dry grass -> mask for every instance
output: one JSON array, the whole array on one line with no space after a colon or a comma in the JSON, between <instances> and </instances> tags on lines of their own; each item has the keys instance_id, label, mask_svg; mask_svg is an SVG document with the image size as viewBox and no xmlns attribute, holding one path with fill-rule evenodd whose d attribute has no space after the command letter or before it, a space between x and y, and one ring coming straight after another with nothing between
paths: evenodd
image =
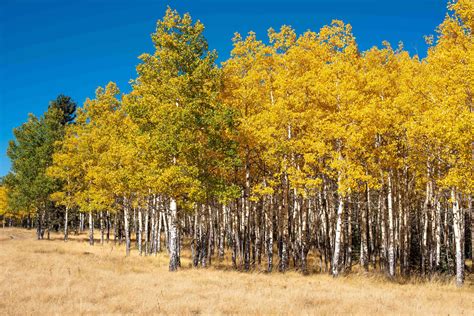
<instances>
[{"instance_id":1,"label":"dry grass","mask_svg":"<svg viewBox=\"0 0 474 316\"><path fill-rule=\"evenodd\" d=\"M34 232L16 229L0 229L0 260L2 272L0 276L0 315L51 314L97 314L101 313L138 314L345 314L437 314L474 315L474 288L471 278L463 289L458 289L451 283L438 282L399 284L386 281L379 277L365 277L355 275L334 279L324 273L304 276L294 272L265 274L256 272L242 273L223 268L195 269L189 268L189 257L183 258L183 268L177 273L167 272L167 256L163 254L156 257L139 257L134 251L128 259L124 255L124 249L113 244L90 246L85 242L85 235L65 243L60 240L60 235L53 235L54 240L35 241Z\"/></svg>"}]
</instances>

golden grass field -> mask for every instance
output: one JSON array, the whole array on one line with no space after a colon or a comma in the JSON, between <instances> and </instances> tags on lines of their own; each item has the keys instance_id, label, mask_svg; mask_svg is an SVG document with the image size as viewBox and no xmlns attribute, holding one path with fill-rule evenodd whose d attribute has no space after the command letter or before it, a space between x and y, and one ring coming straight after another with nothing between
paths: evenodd
<instances>
[{"instance_id":1,"label":"golden grass field","mask_svg":"<svg viewBox=\"0 0 474 316\"><path fill-rule=\"evenodd\" d=\"M451 282L432 281L428 282L409 282L402 284L387 281L381 276L362 276L355 274L335 279L325 274L315 274L304 276L295 272L266 274L257 272L245 273L230 270L222 265L205 269L190 269L189 253L184 252L182 261L183 269L174 273L168 272L168 259L166 254L161 254L156 257L140 257L135 250L130 257L125 257L124 247L113 244L89 246L86 241L86 235L74 236L66 244L59 235L53 235L53 240L36 241L34 231L7 228L0 230L0 260L2 272L0 276L0 315L55 314L231 314L410 314L427 314L474 315L474 285L470 275L463 288L459 289Z\"/></svg>"}]
</instances>

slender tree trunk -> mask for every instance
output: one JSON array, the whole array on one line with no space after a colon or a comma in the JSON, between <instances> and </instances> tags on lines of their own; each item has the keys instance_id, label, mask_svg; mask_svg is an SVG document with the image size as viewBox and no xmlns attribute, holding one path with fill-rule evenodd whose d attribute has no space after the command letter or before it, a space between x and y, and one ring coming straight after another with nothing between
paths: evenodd
<instances>
[{"instance_id":1,"label":"slender tree trunk","mask_svg":"<svg viewBox=\"0 0 474 316\"><path fill-rule=\"evenodd\" d=\"M158 229L156 233L157 251L157 252L161 252L161 237L162 225L164 214L160 211L159 211L157 216L158 224Z\"/></svg>"},{"instance_id":2,"label":"slender tree trunk","mask_svg":"<svg viewBox=\"0 0 474 316\"><path fill-rule=\"evenodd\" d=\"M213 209L211 205L209 205L208 208L208 220L206 224L208 228L207 229L208 234L207 235L207 248L208 246L207 255L207 263L210 267L211 264L213 251L214 239L213 218Z\"/></svg>"},{"instance_id":3,"label":"slender tree trunk","mask_svg":"<svg viewBox=\"0 0 474 316\"><path fill-rule=\"evenodd\" d=\"M84 232L85 228L85 215L84 213L80 213L80 233Z\"/></svg>"},{"instance_id":4,"label":"slender tree trunk","mask_svg":"<svg viewBox=\"0 0 474 316\"><path fill-rule=\"evenodd\" d=\"M202 205L202 210L201 215L199 221L199 240L198 247L200 251L199 252L199 261L202 267L207 267L207 260L208 256L207 256L209 248L208 245L209 240L208 237L209 232L207 222L208 213L206 211L206 206Z\"/></svg>"},{"instance_id":5,"label":"slender tree trunk","mask_svg":"<svg viewBox=\"0 0 474 316\"><path fill-rule=\"evenodd\" d=\"M341 238L342 228L343 230L342 223L342 219L344 207L344 200L342 196L340 194L337 212L336 227L334 246L334 250L332 264L332 276L337 277L339 273L340 250Z\"/></svg>"},{"instance_id":6,"label":"slender tree trunk","mask_svg":"<svg viewBox=\"0 0 474 316\"><path fill-rule=\"evenodd\" d=\"M245 173L245 186L243 194L243 215L244 213L243 219L244 229L243 233L244 233L243 239L244 259L244 268L247 272L250 267L250 229L249 225L250 221L249 215L250 216L250 166L249 151L247 148L246 152Z\"/></svg>"},{"instance_id":7,"label":"slender tree trunk","mask_svg":"<svg viewBox=\"0 0 474 316\"><path fill-rule=\"evenodd\" d=\"M99 216L100 225L101 239L101 243L103 246L104 242L105 232L104 220L103 211L100 211Z\"/></svg>"},{"instance_id":8,"label":"slender tree trunk","mask_svg":"<svg viewBox=\"0 0 474 316\"><path fill-rule=\"evenodd\" d=\"M119 212L115 212L114 217L114 243L117 243L117 241L119 237L118 226L119 226L118 219L118 215L117 213Z\"/></svg>"},{"instance_id":9,"label":"slender tree trunk","mask_svg":"<svg viewBox=\"0 0 474 316\"><path fill-rule=\"evenodd\" d=\"M42 227L41 212L38 208L36 211L37 219L37 239L40 240L42 239Z\"/></svg>"},{"instance_id":10,"label":"slender tree trunk","mask_svg":"<svg viewBox=\"0 0 474 316\"><path fill-rule=\"evenodd\" d=\"M165 211L161 213L162 217L162 222L164 230L164 238L166 251L169 252L170 234L170 225L171 225L169 217L171 216L167 214L168 212L168 210Z\"/></svg>"},{"instance_id":11,"label":"slender tree trunk","mask_svg":"<svg viewBox=\"0 0 474 316\"><path fill-rule=\"evenodd\" d=\"M130 254L130 248L131 244L130 237L130 232L129 213L129 208L130 206L126 197L124 197L124 226L125 232L126 252L126 256L129 256Z\"/></svg>"},{"instance_id":12,"label":"slender tree trunk","mask_svg":"<svg viewBox=\"0 0 474 316\"><path fill-rule=\"evenodd\" d=\"M89 211L89 243L90 245L94 245L94 224L92 211Z\"/></svg>"},{"instance_id":13,"label":"slender tree trunk","mask_svg":"<svg viewBox=\"0 0 474 316\"><path fill-rule=\"evenodd\" d=\"M51 222L51 210L49 206L48 205L45 209L46 224L47 232L47 239L50 240ZM10 228L11 226L11 219L10 221Z\"/></svg>"},{"instance_id":14,"label":"slender tree trunk","mask_svg":"<svg viewBox=\"0 0 474 316\"><path fill-rule=\"evenodd\" d=\"M110 240L110 235L111 223L110 212L108 211L106 211L106 227L107 231L106 234L106 238L107 244Z\"/></svg>"},{"instance_id":15,"label":"slender tree trunk","mask_svg":"<svg viewBox=\"0 0 474 316\"><path fill-rule=\"evenodd\" d=\"M176 201L174 198L170 198L170 228L169 226L170 233L170 237L169 246L170 256L169 271L177 271L179 263L179 240L178 233L179 235L178 220L178 213Z\"/></svg>"},{"instance_id":16,"label":"slender tree trunk","mask_svg":"<svg viewBox=\"0 0 474 316\"><path fill-rule=\"evenodd\" d=\"M226 221L227 215L226 217L227 211L227 207L224 203L222 206L222 210L219 219L220 217L220 223L218 223L219 227L219 260L223 261L224 257L224 253L225 233Z\"/></svg>"},{"instance_id":17,"label":"slender tree trunk","mask_svg":"<svg viewBox=\"0 0 474 316\"><path fill-rule=\"evenodd\" d=\"M360 209L361 213L360 230L361 237L360 254L360 264L367 273L368 269L369 259L368 256L368 226L367 228L368 220L368 215L371 213L370 208L371 208L370 201L370 189L368 185L366 187L366 206Z\"/></svg>"},{"instance_id":18,"label":"slender tree trunk","mask_svg":"<svg viewBox=\"0 0 474 316\"><path fill-rule=\"evenodd\" d=\"M284 272L288 269L289 265L289 204L289 199L288 194L289 196L288 183L288 176L285 172L284 177L282 192L282 205L280 214L281 218L282 225L281 238L281 255L279 268L280 272Z\"/></svg>"},{"instance_id":19,"label":"slender tree trunk","mask_svg":"<svg viewBox=\"0 0 474 316\"><path fill-rule=\"evenodd\" d=\"M237 263L237 259L241 257L240 250L239 226L238 219L238 206L237 206L233 208L233 212L232 229L233 240L232 245L233 249L232 254L232 261L234 269L237 269L238 264Z\"/></svg>"},{"instance_id":20,"label":"slender tree trunk","mask_svg":"<svg viewBox=\"0 0 474 316\"><path fill-rule=\"evenodd\" d=\"M145 231L144 236L145 234L145 242L144 240L145 246L145 252L144 250L145 255L148 255L150 249L149 244L149 206L145 211L145 224L144 222Z\"/></svg>"},{"instance_id":21,"label":"slender tree trunk","mask_svg":"<svg viewBox=\"0 0 474 316\"><path fill-rule=\"evenodd\" d=\"M136 233L135 234L135 245L137 249L138 247L138 243L139 239L138 237L139 231L138 233L137 216L137 208L135 207L131 207L133 208L132 225L132 232Z\"/></svg>"},{"instance_id":22,"label":"slender tree trunk","mask_svg":"<svg viewBox=\"0 0 474 316\"><path fill-rule=\"evenodd\" d=\"M397 191L398 195L398 213L399 227L398 231L399 237L399 257L400 273L405 276L405 268L404 264L405 256L405 246L406 248L405 240L406 228L404 218L405 208L404 210L402 198L401 187L400 183L398 183L398 187Z\"/></svg>"},{"instance_id":23,"label":"slender tree trunk","mask_svg":"<svg viewBox=\"0 0 474 316\"><path fill-rule=\"evenodd\" d=\"M255 208L254 210L254 214L255 220L254 219L255 245L255 260L254 264L260 266L261 262L262 234L261 226L262 226L263 201L263 198Z\"/></svg>"},{"instance_id":24,"label":"slender tree trunk","mask_svg":"<svg viewBox=\"0 0 474 316\"><path fill-rule=\"evenodd\" d=\"M376 227L375 223L377 222L376 219L377 214L376 212L372 212L368 214L368 234L369 256L369 261L371 261L374 271L376 268L376 245L377 238L376 231ZM371 200L369 200L369 204L371 207Z\"/></svg>"},{"instance_id":25,"label":"slender tree trunk","mask_svg":"<svg viewBox=\"0 0 474 316\"><path fill-rule=\"evenodd\" d=\"M446 266L450 269L452 265L451 258L451 246L452 248L451 242L449 224L450 224L449 217L449 213L446 208L444 214L444 240L445 246L444 244L445 252L445 258Z\"/></svg>"},{"instance_id":26,"label":"slender tree trunk","mask_svg":"<svg viewBox=\"0 0 474 316\"><path fill-rule=\"evenodd\" d=\"M438 195L437 196L435 204L435 221L434 219L435 227L436 248L435 253L435 265L436 269L438 269L440 265L441 257L441 203L440 203Z\"/></svg>"},{"instance_id":27,"label":"slender tree trunk","mask_svg":"<svg viewBox=\"0 0 474 316\"><path fill-rule=\"evenodd\" d=\"M311 198L303 201L302 205L301 214L301 267L303 275L308 273L307 264L307 256L309 251L308 238L308 230L307 232L308 227L309 213L311 210Z\"/></svg>"},{"instance_id":28,"label":"slender tree trunk","mask_svg":"<svg viewBox=\"0 0 474 316\"><path fill-rule=\"evenodd\" d=\"M274 229L273 222L273 197L269 197L270 203L269 207L265 209L266 219L267 230L266 234L267 244L267 272L271 272L273 268L273 227Z\"/></svg>"},{"instance_id":29,"label":"slender tree trunk","mask_svg":"<svg viewBox=\"0 0 474 316\"><path fill-rule=\"evenodd\" d=\"M379 194L379 198L378 205L379 215L378 220L379 218L380 232L381 236L380 237L380 246L379 263L381 270L385 270L386 272L387 264L386 266L387 252L387 246L388 244L387 239L386 224L386 215L384 201L382 191Z\"/></svg>"},{"instance_id":30,"label":"slender tree trunk","mask_svg":"<svg viewBox=\"0 0 474 316\"><path fill-rule=\"evenodd\" d=\"M329 213L331 208L330 202L327 197L326 186L324 184L323 191L323 196L322 200L324 200L324 205L322 208L324 215L323 223L324 237L324 255L325 271L329 273L329 267L333 257L332 255L331 234L330 229L331 231L330 224L330 217Z\"/></svg>"},{"instance_id":31,"label":"slender tree trunk","mask_svg":"<svg viewBox=\"0 0 474 316\"><path fill-rule=\"evenodd\" d=\"M152 253L156 255L157 250L156 235L157 226L156 219L156 213L155 206L156 208L155 202L153 206L151 209L151 238L150 236L151 242L151 253Z\"/></svg>"},{"instance_id":32,"label":"slender tree trunk","mask_svg":"<svg viewBox=\"0 0 474 316\"><path fill-rule=\"evenodd\" d=\"M456 283L458 287L462 286L464 282L464 265L462 243L462 219L463 221L462 211L459 206L457 195L454 189L452 189L451 192L452 207L453 217L453 225L455 242L456 262Z\"/></svg>"},{"instance_id":33,"label":"slender tree trunk","mask_svg":"<svg viewBox=\"0 0 474 316\"><path fill-rule=\"evenodd\" d=\"M65 207L65 211L64 228L64 241L67 241L68 239L68 221L69 207L67 206Z\"/></svg>"},{"instance_id":34,"label":"slender tree trunk","mask_svg":"<svg viewBox=\"0 0 474 316\"><path fill-rule=\"evenodd\" d=\"M195 213L193 217L194 219L193 240L191 246L192 253L193 267L197 268L199 265L199 255L200 251L199 246L199 240L200 236L198 236L198 233L200 229L199 224L199 205L197 205L196 208Z\"/></svg>"},{"instance_id":35,"label":"slender tree trunk","mask_svg":"<svg viewBox=\"0 0 474 316\"><path fill-rule=\"evenodd\" d=\"M389 271L389 275L392 279L395 275L395 259L394 238L394 234L393 211L393 204L392 187L392 183L391 176L389 173L387 187L388 194L387 192L388 216L388 255Z\"/></svg>"},{"instance_id":36,"label":"slender tree trunk","mask_svg":"<svg viewBox=\"0 0 474 316\"><path fill-rule=\"evenodd\" d=\"M142 208L140 207L138 207L138 215L137 219L138 223L137 240L139 255L142 255L142 235L143 231L142 218Z\"/></svg>"},{"instance_id":37,"label":"slender tree trunk","mask_svg":"<svg viewBox=\"0 0 474 316\"><path fill-rule=\"evenodd\" d=\"M350 206L347 210L347 227L346 242L347 246L346 257L346 264L345 266L346 270L351 271L352 265L352 213L354 209L352 205L350 205Z\"/></svg>"},{"instance_id":38,"label":"slender tree trunk","mask_svg":"<svg viewBox=\"0 0 474 316\"><path fill-rule=\"evenodd\" d=\"M431 183L429 179L426 184L425 200L423 205L422 224L423 229L422 233L421 248L421 273L426 276L426 266L428 255L428 231L429 219L428 214L431 209ZM429 178L429 171L428 173L427 172Z\"/></svg>"},{"instance_id":39,"label":"slender tree trunk","mask_svg":"<svg viewBox=\"0 0 474 316\"><path fill-rule=\"evenodd\" d=\"M474 210L472 202L472 194L468 195L467 208L466 213L466 217L468 217L469 218L471 238L470 253L471 254L470 258L472 262L472 266L471 271L473 271L474 273ZM466 230L466 236L468 236L468 232Z\"/></svg>"}]
</instances>

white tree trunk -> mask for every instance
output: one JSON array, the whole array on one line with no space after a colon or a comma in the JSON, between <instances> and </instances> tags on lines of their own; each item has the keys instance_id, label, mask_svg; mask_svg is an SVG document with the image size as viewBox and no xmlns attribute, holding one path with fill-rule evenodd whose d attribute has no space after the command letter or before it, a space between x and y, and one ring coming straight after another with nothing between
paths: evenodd
<instances>
[{"instance_id":1,"label":"white tree trunk","mask_svg":"<svg viewBox=\"0 0 474 316\"><path fill-rule=\"evenodd\" d=\"M145 227L145 234L144 232L145 238L145 255L149 255L148 254L150 250L149 241L149 208L147 208L145 212L145 221L144 225Z\"/></svg>"},{"instance_id":2,"label":"white tree trunk","mask_svg":"<svg viewBox=\"0 0 474 316\"><path fill-rule=\"evenodd\" d=\"M80 232L81 234L84 230L85 225L84 220L84 215L81 211L80 216Z\"/></svg>"},{"instance_id":3,"label":"white tree trunk","mask_svg":"<svg viewBox=\"0 0 474 316\"><path fill-rule=\"evenodd\" d=\"M138 209L138 219L137 217L138 223L138 236L137 241L139 254L142 255L142 234L143 230L142 219L142 209L140 206Z\"/></svg>"},{"instance_id":4,"label":"white tree trunk","mask_svg":"<svg viewBox=\"0 0 474 316\"><path fill-rule=\"evenodd\" d=\"M337 212L336 231L334 243L334 250L332 266L332 275L336 277L337 275L338 277L339 269L340 246L341 241L342 223L342 217L344 205L344 201L342 196L339 196L339 202Z\"/></svg>"},{"instance_id":5,"label":"white tree trunk","mask_svg":"<svg viewBox=\"0 0 474 316\"><path fill-rule=\"evenodd\" d=\"M89 243L90 245L94 245L94 227L92 211L89 211Z\"/></svg>"},{"instance_id":6,"label":"white tree trunk","mask_svg":"<svg viewBox=\"0 0 474 316\"><path fill-rule=\"evenodd\" d=\"M368 215L371 213L370 208L370 189L367 184L366 191L366 201L367 205L361 209L361 227L360 231L361 233L360 256L360 266L365 270L363 271L368 271L369 258L368 257L368 241L367 237L368 233Z\"/></svg>"},{"instance_id":7,"label":"white tree trunk","mask_svg":"<svg viewBox=\"0 0 474 316\"><path fill-rule=\"evenodd\" d=\"M170 256L169 271L177 271L179 264L179 246L178 241L179 243L178 234L178 217L176 200L174 198L170 198L170 225L169 229L170 235L169 246Z\"/></svg>"},{"instance_id":8,"label":"white tree trunk","mask_svg":"<svg viewBox=\"0 0 474 316\"><path fill-rule=\"evenodd\" d=\"M227 207L224 203L222 206L222 212L219 217L221 221L221 223L219 223L219 259L222 260L224 259L224 255L225 239L225 233L227 214Z\"/></svg>"},{"instance_id":9,"label":"white tree trunk","mask_svg":"<svg viewBox=\"0 0 474 316\"><path fill-rule=\"evenodd\" d=\"M388 250L389 276L394 278L395 274L395 262L394 239L394 234L393 211L393 200L392 191L391 174L388 177L388 192L387 196L388 202L388 223L389 227L388 238Z\"/></svg>"},{"instance_id":10,"label":"white tree trunk","mask_svg":"<svg viewBox=\"0 0 474 316\"><path fill-rule=\"evenodd\" d=\"M124 227L125 231L126 249L126 256L129 256L130 254L130 236L129 213L129 206L127 202L127 200L124 196Z\"/></svg>"},{"instance_id":11,"label":"white tree trunk","mask_svg":"<svg viewBox=\"0 0 474 316\"><path fill-rule=\"evenodd\" d=\"M456 260L456 284L459 288L464 284L464 265L462 243L462 211L459 207L459 205L455 191L452 188L451 193L452 206L453 218L453 225L455 242Z\"/></svg>"},{"instance_id":12,"label":"white tree trunk","mask_svg":"<svg viewBox=\"0 0 474 316\"><path fill-rule=\"evenodd\" d=\"M100 211L99 216L100 231L101 235L101 243L103 246L104 242L104 230L105 226L104 225L104 220L103 211Z\"/></svg>"},{"instance_id":13,"label":"white tree trunk","mask_svg":"<svg viewBox=\"0 0 474 316\"><path fill-rule=\"evenodd\" d=\"M270 200L269 207L265 209L266 232L267 246L267 272L271 272L273 268L273 198L271 197L268 199Z\"/></svg>"},{"instance_id":14,"label":"white tree trunk","mask_svg":"<svg viewBox=\"0 0 474 316\"><path fill-rule=\"evenodd\" d=\"M435 217L436 215L435 222L435 228L436 234L435 232L436 240L435 260L435 264L436 268L438 268L440 264L441 256L441 204L437 199L436 203L435 208L436 206L435 213Z\"/></svg>"},{"instance_id":15,"label":"white tree trunk","mask_svg":"<svg viewBox=\"0 0 474 316\"><path fill-rule=\"evenodd\" d=\"M156 219L156 209L155 211L156 204L154 204L152 208L151 219L151 235L150 240L151 238L151 252L156 255L157 250L156 235L157 226Z\"/></svg>"},{"instance_id":16,"label":"white tree trunk","mask_svg":"<svg viewBox=\"0 0 474 316\"><path fill-rule=\"evenodd\" d=\"M380 267L386 270L387 266L387 247L388 247L386 227L386 215L384 201L382 192L380 192L379 195L378 205L379 215L379 221L381 238L380 243L380 254L379 259L380 263Z\"/></svg>"}]
</instances>

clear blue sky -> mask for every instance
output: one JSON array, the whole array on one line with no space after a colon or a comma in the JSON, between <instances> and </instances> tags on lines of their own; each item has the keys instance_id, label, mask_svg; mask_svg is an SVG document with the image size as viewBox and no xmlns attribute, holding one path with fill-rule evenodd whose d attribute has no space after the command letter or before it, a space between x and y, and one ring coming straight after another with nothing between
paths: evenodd
<instances>
[{"instance_id":1,"label":"clear blue sky","mask_svg":"<svg viewBox=\"0 0 474 316\"><path fill-rule=\"evenodd\" d=\"M362 51L387 40L395 46L401 40L410 53L425 56L427 50L422 36L432 34L446 13L446 0L402 0L396 1L356 0L252 0L239 1L229 0L184 0L180 1L148 0L0 0L0 177L8 172L10 165L6 152L8 142L12 137L12 129L26 120L29 112L39 116L46 110L49 101L61 93L69 95L81 105L87 97L93 97L96 88L114 80L124 92L129 91L128 81L135 76L135 67L138 62L137 56L144 52L153 52L150 34L154 31L156 20L162 17L168 4L182 13L189 11L194 19L200 19L206 26L205 33L211 48L218 50L220 62L228 57L234 32L246 33L253 29L261 39L266 39L266 30L270 27L277 29L283 24L292 25L300 34L308 29L316 31L333 19L340 19L350 24Z\"/></svg>"}]
</instances>

